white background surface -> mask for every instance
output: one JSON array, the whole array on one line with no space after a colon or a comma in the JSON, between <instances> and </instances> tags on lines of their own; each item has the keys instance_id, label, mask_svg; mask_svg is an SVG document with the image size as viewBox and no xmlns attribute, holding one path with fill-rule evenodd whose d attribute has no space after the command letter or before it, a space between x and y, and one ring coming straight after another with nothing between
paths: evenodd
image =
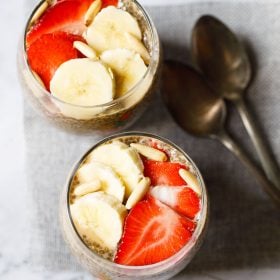
<instances>
[{"instance_id":1,"label":"white background surface","mask_svg":"<svg viewBox=\"0 0 280 280\"><path fill-rule=\"evenodd\" d=\"M22 98L16 75L16 57L17 43L20 33L23 28L24 17L23 10L23 0L10 0L8 1L1 1L0 18L1 33L0 54L0 90L1 94L0 111L0 140L1 154L0 169L1 167L0 186L1 199L0 206L0 279L6 280L23 279L33 280L34 279L71 279L75 280L82 279L89 279L86 274L82 275L56 274L50 275L47 271L43 274L38 272L36 274L36 268L27 266L28 260L28 249L27 245L28 231L33 229L27 228L27 221L28 211L32 211L32 209L26 209L24 196L26 187L24 176L24 144L22 114ZM213 272L213 275L202 275L196 279L264 279L279 280L279 271L268 270L262 271L255 270L251 271ZM142 0L141 3L146 4L171 4L189 2L191 0Z\"/></svg>"}]
</instances>

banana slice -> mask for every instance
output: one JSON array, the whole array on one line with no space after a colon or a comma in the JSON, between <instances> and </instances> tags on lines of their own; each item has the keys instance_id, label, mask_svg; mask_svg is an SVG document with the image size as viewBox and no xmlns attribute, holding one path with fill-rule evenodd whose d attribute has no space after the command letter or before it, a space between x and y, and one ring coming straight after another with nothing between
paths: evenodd
<instances>
[{"instance_id":1,"label":"banana slice","mask_svg":"<svg viewBox=\"0 0 280 280\"><path fill-rule=\"evenodd\" d=\"M73 194L77 197L83 196L87 194L95 192L100 190L102 186L100 180L95 179L95 180L92 181L88 183L84 183L79 185L75 187Z\"/></svg>"},{"instance_id":2,"label":"banana slice","mask_svg":"<svg viewBox=\"0 0 280 280\"><path fill-rule=\"evenodd\" d=\"M85 35L88 44L94 49L101 54L104 51L117 48L127 48L139 53L147 63L149 60L149 54L142 42L142 34L138 23L134 17L124 10L118 9L112 6L109 6L101 11L94 19L91 25L87 29Z\"/></svg>"},{"instance_id":3,"label":"banana slice","mask_svg":"<svg viewBox=\"0 0 280 280\"><path fill-rule=\"evenodd\" d=\"M89 107L91 106L100 105L112 101L115 94L115 83L112 71L99 61L94 61L88 58L84 58L80 59L76 59L70 60L62 64L56 71L50 83L50 90L52 94L60 100L67 103L57 101L56 104L64 115L72 118L85 120L90 119L94 116L101 113L104 109L101 107Z\"/></svg>"},{"instance_id":4,"label":"banana slice","mask_svg":"<svg viewBox=\"0 0 280 280\"><path fill-rule=\"evenodd\" d=\"M102 53L100 57L102 61L108 65L112 70L116 79L116 96L119 97L125 94L131 89L142 79L146 72L147 68L145 64L140 55L134 52L127 49L115 49L113 50L109 50Z\"/></svg>"},{"instance_id":5,"label":"banana slice","mask_svg":"<svg viewBox=\"0 0 280 280\"><path fill-rule=\"evenodd\" d=\"M139 201L141 201L148 191L151 184L151 180L147 177L146 177L142 179L137 186L133 191L129 197L126 203L126 208L129 210L133 208Z\"/></svg>"},{"instance_id":6,"label":"banana slice","mask_svg":"<svg viewBox=\"0 0 280 280\"><path fill-rule=\"evenodd\" d=\"M94 161L85 164L81 167L80 167L76 174L78 180L80 184L89 183L98 179L101 183L101 190L108 194L109 194L117 198L121 202L123 202L125 191L125 187L123 183L119 177L113 169L109 166L99 162L95 162Z\"/></svg>"},{"instance_id":7,"label":"banana slice","mask_svg":"<svg viewBox=\"0 0 280 280\"><path fill-rule=\"evenodd\" d=\"M115 250L122 235L124 222L127 212L126 208L123 206L119 200L112 196L103 192L98 192L86 195L76 200L75 203L70 206L71 215L76 228L80 236L85 240L87 244L98 244L102 248L111 250Z\"/></svg>"},{"instance_id":8,"label":"banana slice","mask_svg":"<svg viewBox=\"0 0 280 280\"><path fill-rule=\"evenodd\" d=\"M114 97L114 81L112 75L106 66L99 62L86 58L80 59L72 59L62 64L56 71L50 83L50 89L52 94L59 99L68 103L81 106L91 106L103 104L112 101Z\"/></svg>"},{"instance_id":9,"label":"banana slice","mask_svg":"<svg viewBox=\"0 0 280 280\"><path fill-rule=\"evenodd\" d=\"M134 36L129 33L125 32L127 33L124 33L124 37L126 38L126 46L123 47L126 48L136 52L137 54L138 52L144 61L145 61L146 65L148 65L150 61L150 55L148 51L142 42L142 41L139 40Z\"/></svg>"},{"instance_id":10,"label":"banana slice","mask_svg":"<svg viewBox=\"0 0 280 280\"><path fill-rule=\"evenodd\" d=\"M125 196L127 199L135 188L136 188L143 177L143 172L144 168L143 163L137 151L133 148L123 143L119 142L113 142L113 143L101 145L91 152L88 158L88 162L99 162L107 165L112 167L121 178L125 185Z\"/></svg>"}]
</instances>

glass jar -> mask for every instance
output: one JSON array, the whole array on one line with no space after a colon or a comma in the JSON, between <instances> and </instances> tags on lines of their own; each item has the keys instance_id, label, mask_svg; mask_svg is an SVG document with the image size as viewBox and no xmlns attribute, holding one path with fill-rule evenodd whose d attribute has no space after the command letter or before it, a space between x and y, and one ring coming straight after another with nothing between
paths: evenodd
<instances>
[{"instance_id":1,"label":"glass jar","mask_svg":"<svg viewBox=\"0 0 280 280\"><path fill-rule=\"evenodd\" d=\"M106 138L95 145L87 152L82 157L74 166L68 178L64 189L62 193L60 204L60 218L64 239L79 262L94 276L101 280L122 279L128 280L149 279L157 279L162 280L169 279L181 271L188 264L199 249L205 234L208 218L208 198L206 188L202 177L198 169L195 164L185 152L173 143L156 135L135 132L123 133ZM189 166L190 170L196 175L201 188L201 209L198 215L196 228L189 242L177 253L171 257L163 261L151 265L139 266L130 266L120 265L105 259L101 257L88 248L76 230L71 217L70 208L70 194L71 186L77 170L91 152L100 145L113 140L122 139L131 139L132 143L134 137L146 140L155 140L176 151L185 164Z\"/></svg>"},{"instance_id":2,"label":"glass jar","mask_svg":"<svg viewBox=\"0 0 280 280\"><path fill-rule=\"evenodd\" d=\"M27 57L25 40L32 18L36 12L45 1L41 1L31 14L28 20L18 48L18 74L25 97L29 100L37 112L44 116L54 124L69 131L81 133L89 133L93 131L99 134L107 134L125 129L137 120L149 103L152 95L156 90L159 78L160 60L160 44L158 35L152 20L143 8L137 1L131 0L121 0L119 6L123 9L128 11L137 19L143 35L143 41L150 54L150 62L146 72L142 79L131 89L123 96L105 104L94 106L79 106L64 102L53 96L42 86L29 66Z\"/></svg>"}]
</instances>

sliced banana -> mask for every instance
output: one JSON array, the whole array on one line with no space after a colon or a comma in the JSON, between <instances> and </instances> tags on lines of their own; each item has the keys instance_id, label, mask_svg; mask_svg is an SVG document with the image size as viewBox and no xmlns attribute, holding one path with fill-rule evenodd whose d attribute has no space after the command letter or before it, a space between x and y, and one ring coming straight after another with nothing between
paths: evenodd
<instances>
[{"instance_id":1,"label":"sliced banana","mask_svg":"<svg viewBox=\"0 0 280 280\"><path fill-rule=\"evenodd\" d=\"M85 37L89 45L99 53L101 53L107 50L118 48L127 48L134 51L139 53L148 64L149 59L149 54L142 42L142 34L140 28L136 19L126 11L110 6L100 11L95 18L92 23L86 30Z\"/></svg>"},{"instance_id":2,"label":"sliced banana","mask_svg":"<svg viewBox=\"0 0 280 280\"><path fill-rule=\"evenodd\" d=\"M97 179L94 180L88 183L84 183L79 185L75 187L73 194L77 197L83 196L87 194L95 192L100 190L102 187L101 181Z\"/></svg>"},{"instance_id":3,"label":"sliced banana","mask_svg":"<svg viewBox=\"0 0 280 280\"><path fill-rule=\"evenodd\" d=\"M165 153L157 149L150 147L146 145L135 143L131 143L130 146L134 148L142 155L152 160L159 161L166 161L167 159L167 157Z\"/></svg>"},{"instance_id":4,"label":"sliced banana","mask_svg":"<svg viewBox=\"0 0 280 280\"><path fill-rule=\"evenodd\" d=\"M114 97L114 81L111 73L106 66L99 62L86 58L80 59L72 59L62 64L56 71L50 83L50 91L54 96L63 101L74 105L85 106L89 106L100 105L112 101Z\"/></svg>"},{"instance_id":5,"label":"sliced banana","mask_svg":"<svg viewBox=\"0 0 280 280\"><path fill-rule=\"evenodd\" d=\"M103 104L112 101L115 95L115 83L112 72L109 68L100 62L85 58L77 59L70 60L62 64L56 71L50 83L50 91L59 100L55 100L55 103L60 110L62 114L68 117L85 120L93 118L94 116L103 112L104 107L100 106L94 107L94 106Z\"/></svg>"},{"instance_id":6,"label":"sliced banana","mask_svg":"<svg viewBox=\"0 0 280 280\"><path fill-rule=\"evenodd\" d=\"M145 64L140 55L134 52L127 49L115 49L106 51L101 54L100 59L109 66L112 70L114 74L116 81L116 96L119 97L124 95L138 83L142 79L146 72L147 68Z\"/></svg>"},{"instance_id":7,"label":"sliced banana","mask_svg":"<svg viewBox=\"0 0 280 280\"><path fill-rule=\"evenodd\" d=\"M128 199L126 203L126 208L129 210L133 208L139 201L141 201L148 191L151 184L151 180L147 177L144 177L134 189Z\"/></svg>"},{"instance_id":8,"label":"sliced banana","mask_svg":"<svg viewBox=\"0 0 280 280\"><path fill-rule=\"evenodd\" d=\"M125 192L125 187L122 181L113 169L109 166L100 162L96 162L92 161L93 162L87 163L80 167L76 174L78 180L80 184L89 183L96 180L100 180L101 184L102 191L115 197L122 203L124 198Z\"/></svg>"},{"instance_id":9,"label":"sliced banana","mask_svg":"<svg viewBox=\"0 0 280 280\"><path fill-rule=\"evenodd\" d=\"M76 200L75 203L70 206L71 215L76 228L79 234L87 243L98 244L103 248L107 248L110 250L115 250L122 235L123 230L124 220L127 214L127 211L120 201L113 196L100 192L96 192L84 196Z\"/></svg>"},{"instance_id":10,"label":"sliced banana","mask_svg":"<svg viewBox=\"0 0 280 280\"><path fill-rule=\"evenodd\" d=\"M96 52L89 46L85 43L81 41L74 41L73 46L75 48L85 56L88 58L96 60L98 59Z\"/></svg>"},{"instance_id":11,"label":"sliced banana","mask_svg":"<svg viewBox=\"0 0 280 280\"><path fill-rule=\"evenodd\" d=\"M124 37L126 38L126 44L125 48L135 51L137 54L138 52L144 61L145 61L146 65L148 65L150 61L150 55L147 49L141 41L134 36L129 33L125 32L127 33L124 33Z\"/></svg>"},{"instance_id":12,"label":"sliced banana","mask_svg":"<svg viewBox=\"0 0 280 280\"><path fill-rule=\"evenodd\" d=\"M184 169L180 169L179 172L180 177L187 183L188 187L192 188L200 197L201 195L201 188L199 183L195 175L189 171Z\"/></svg>"},{"instance_id":13,"label":"sliced banana","mask_svg":"<svg viewBox=\"0 0 280 280\"><path fill-rule=\"evenodd\" d=\"M100 10L101 10L102 2L101 0L94 0L92 4L90 6L86 13L84 18L84 22L86 26L90 25L93 20Z\"/></svg>"},{"instance_id":14,"label":"sliced banana","mask_svg":"<svg viewBox=\"0 0 280 280\"><path fill-rule=\"evenodd\" d=\"M91 152L88 158L88 162L99 162L107 165L112 167L121 178L125 185L125 197L128 198L134 189L139 183L143 177L143 172L144 168L143 163L137 151L133 148L123 143L119 142L114 142L109 144L105 144L98 147Z\"/></svg>"}]
</instances>

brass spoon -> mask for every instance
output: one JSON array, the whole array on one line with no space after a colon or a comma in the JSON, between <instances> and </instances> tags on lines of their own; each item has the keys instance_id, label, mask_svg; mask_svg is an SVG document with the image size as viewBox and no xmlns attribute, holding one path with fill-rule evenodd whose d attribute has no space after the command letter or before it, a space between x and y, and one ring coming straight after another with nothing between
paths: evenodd
<instances>
[{"instance_id":1,"label":"brass spoon","mask_svg":"<svg viewBox=\"0 0 280 280\"><path fill-rule=\"evenodd\" d=\"M259 130L255 123L254 119L250 113L244 100L244 92L250 82L252 74L249 60L246 52L243 46L231 30L220 21L214 17L209 15L205 15L200 18L195 25L192 35L192 53L194 58L206 79L213 89L221 96L229 100L235 104L240 114L246 129L253 143L264 170L267 176L280 191L280 171L276 161L273 157L268 147L265 143Z\"/></svg>"},{"instance_id":2,"label":"brass spoon","mask_svg":"<svg viewBox=\"0 0 280 280\"><path fill-rule=\"evenodd\" d=\"M226 107L223 100L216 96L200 74L190 67L178 62L169 61L164 65L163 74L162 90L163 98L169 110L177 123L186 131L197 136L207 136L220 141L226 147L238 157L241 162L250 170L252 175L260 182L266 192L270 195L272 199L280 205L280 191L276 188L271 183L266 177L262 170L257 167L254 163L231 137L227 133L224 128L224 124L226 115Z\"/></svg>"}]
</instances>

